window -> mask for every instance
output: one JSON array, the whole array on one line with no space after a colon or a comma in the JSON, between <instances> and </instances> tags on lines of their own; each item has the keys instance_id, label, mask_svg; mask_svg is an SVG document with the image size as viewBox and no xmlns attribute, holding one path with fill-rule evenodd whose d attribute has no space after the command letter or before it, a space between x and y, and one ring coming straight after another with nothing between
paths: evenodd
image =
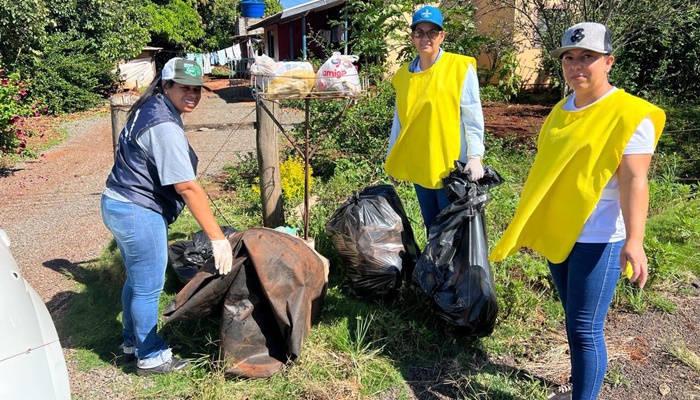
<instances>
[{"instance_id":1,"label":"window","mask_svg":"<svg viewBox=\"0 0 700 400\"><path fill-rule=\"evenodd\" d=\"M275 57L275 39L274 30L268 30L267 33L267 55L272 58L274 59Z\"/></svg>"}]
</instances>

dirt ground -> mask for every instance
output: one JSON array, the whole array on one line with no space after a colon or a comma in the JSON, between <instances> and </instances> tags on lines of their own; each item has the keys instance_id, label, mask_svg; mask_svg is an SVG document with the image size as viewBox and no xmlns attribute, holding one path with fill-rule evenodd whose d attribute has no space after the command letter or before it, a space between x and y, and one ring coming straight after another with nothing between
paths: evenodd
<instances>
[{"instance_id":1,"label":"dirt ground","mask_svg":"<svg viewBox=\"0 0 700 400\"><path fill-rule=\"evenodd\" d=\"M700 399L700 371L692 369L668 351L674 346L684 345L695 354L700 354L700 280L683 287L674 287L662 295L672 301L678 309L672 314L651 310L641 314L618 311L609 315L606 327L609 355L609 370L613 371L611 381L604 384L600 399L620 400L657 399ZM487 134L497 137L514 136L531 146L550 106L487 103L483 105ZM47 156L26 164L10 174L0 174L0 186L13 184L12 192L31 190L31 199L50 196L51 192L41 193L43 185L24 185L27 176L41 179L50 175L50 181L61 182L60 174L75 175L76 169L89 174L90 153L76 157L61 157L62 153L50 152ZM488 361L494 364L550 382L563 382L568 376L568 357L565 338L562 329L551 337L552 351L531 359L524 365L506 357ZM420 373L423 384L412 386L416 399L444 399L459 398L458 393L448 379L453 371L437 366L430 371L426 369ZM110 398L109 384L99 384L100 380L114 381L119 371L107 371L107 377L88 375L72 380L73 394L88 398ZM57 137L54 127L77 118L84 118L90 114L57 118L41 117L27 121L28 127L36 132L30 140L29 147L52 142ZM43 279L37 276L31 281L43 299L53 299L61 293L70 293L72 282L68 279L57 279L50 285L39 284ZM34 274L58 273L64 267L70 269L71 257L67 256L63 266L44 262L45 269ZM12 196L7 191L6 202L0 201L0 213L7 211L9 220L9 197L20 203L29 196ZM224 92L227 79L208 82L215 94ZM71 148L89 147L92 139L85 135L83 144L73 144ZM61 299L61 305L54 304L50 307L56 318L66 299ZM18 204L13 207L13 215L24 212L27 208ZM103 397L85 385L99 387L107 392ZM67 159L67 166L49 164ZM94 258L100 253L89 249ZM72 246L79 246L81 241L73 241ZM110 133L102 132L99 137L106 137ZM82 256L79 260L88 260L92 257ZM108 148L108 141L100 145ZM53 260L59 260L54 253Z\"/></svg>"},{"instance_id":2,"label":"dirt ground","mask_svg":"<svg viewBox=\"0 0 700 400\"><path fill-rule=\"evenodd\" d=\"M534 139L539 131L541 125L551 109L550 106L530 104L485 103L484 102L483 107L485 123L485 127L488 136L492 136L500 138L509 136L517 138L516 141L527 144L534 143Z\"/></svg>"}]
</instances>

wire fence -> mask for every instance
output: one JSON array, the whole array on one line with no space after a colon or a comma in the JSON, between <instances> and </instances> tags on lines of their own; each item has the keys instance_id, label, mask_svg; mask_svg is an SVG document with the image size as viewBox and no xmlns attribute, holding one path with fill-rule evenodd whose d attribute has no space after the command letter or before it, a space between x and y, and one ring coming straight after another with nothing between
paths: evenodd
<instances>
[{"instance_id":1,"label":"wire fence","mask_svg":"<svg viewBox=\"0 0 700 400\"><path fill-rule=\"evenodd\" d=\"M254 58L241 58L239 59L233 59L228 61L229 75L229 86L231 87L233 96L240 99L253 99L250 71L250 66L254 62Z\"/></svg>"}]
</instances>

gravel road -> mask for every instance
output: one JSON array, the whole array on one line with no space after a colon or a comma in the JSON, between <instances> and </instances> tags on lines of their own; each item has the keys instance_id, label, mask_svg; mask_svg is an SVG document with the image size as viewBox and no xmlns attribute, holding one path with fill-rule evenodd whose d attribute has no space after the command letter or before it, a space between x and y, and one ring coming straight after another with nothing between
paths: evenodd
<instances>
[{"instance_id":1,"label":"gravel road","mask_svg":"<svg viewBox=\"0 0 700 400\"><path fill-rule=\"evenodd\" d=\"M111 239L111 235L102 223L99 204L105 181L113 162L111 116L107 114L93 116L67 123L59 127L67 132L67 140L45 152L45 157L19 164L6 176L0 176L0 226L8 235L12 243L11 250L23 274L45 302L54 320L59 321L71 297L79 290L70 273L82 265L98 258ZM194 111L183 118L188 138L199 157L198 173L200 178L213 176L219 173L225 164L235 161L240 153L255 151L255 102L241 99L242 91L229 88L227 79L207 81L212 92L204 92L200 103ZM71 390L74 398L109 399L125 396L123 391L133 377L126 375L118 368L94 369L90 371L79 371L69 349L64 349L71 379ZM285 111L279 117L285 129L302 118L298 111Z\"/></svg>"}]
</instances>

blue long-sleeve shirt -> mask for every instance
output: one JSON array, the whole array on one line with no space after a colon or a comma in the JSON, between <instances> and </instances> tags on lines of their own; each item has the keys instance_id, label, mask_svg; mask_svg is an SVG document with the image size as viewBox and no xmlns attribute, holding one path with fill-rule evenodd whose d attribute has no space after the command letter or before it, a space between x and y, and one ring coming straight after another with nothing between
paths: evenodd
<instances>
[{"instance_id":1,"label":"blue long-sleeve shirt","mask_svg":"<svg viewBox=\"0 0 700 400\"><path fill-rule=\"evenodd\" d=\"M479 83L477 74L474 68L470 65L467 71L462 88L460 104L460 130L461 136L460 161L466 162L468 157L479 157L483 158L484 150L483 138L484 136L484 122L479 93ZM387 154L389 154L402 128L401 124L398 117L398 112L396 108L394 116ZM420 65L420 60L417 56L409 66L409 72L415 73L421 72ZM441 48L437 57L434 63L438 63L444 51Z\"/></svg>"}]
</instances>

